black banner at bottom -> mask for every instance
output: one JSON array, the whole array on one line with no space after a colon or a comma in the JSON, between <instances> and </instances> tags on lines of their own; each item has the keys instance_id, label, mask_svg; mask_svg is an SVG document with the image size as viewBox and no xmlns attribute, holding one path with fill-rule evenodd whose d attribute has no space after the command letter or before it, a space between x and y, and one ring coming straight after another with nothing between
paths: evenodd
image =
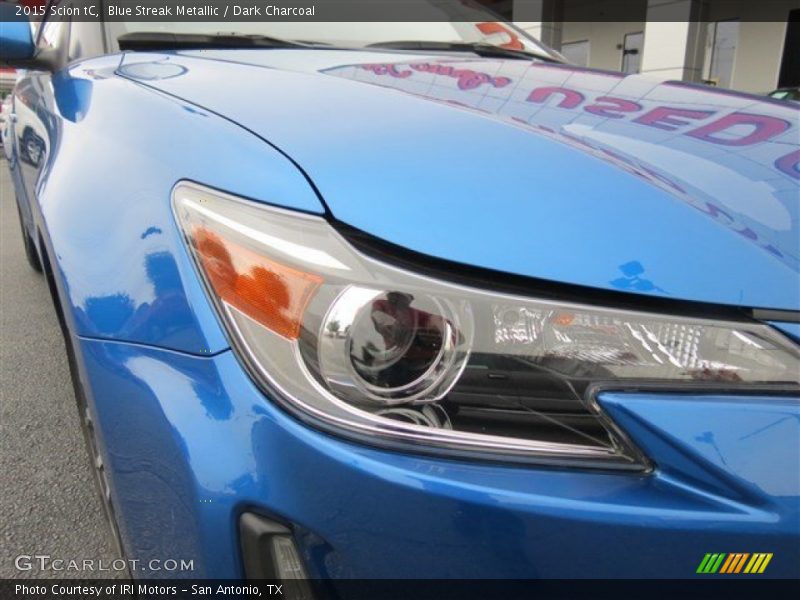
<instances>
[{"instance_id":1,"label":"black banner at bottom","mask_svg":"<svg viewBox=\"0 0 800 600\"><path fill-rule=\"evenodd\" d=\"M779 580L732 576L728 578L702 578L686 580L356 580L349 579L284 581L180 580L81 580L76 579L50 580L0 579L0 598L26 600L81 600L90 599L113 600L171 599L176 600L205 598L224 599L277 598L289 600L501 600L531 599L540 600L592 600L610 598L690 600L720 598L730 599L742 597L778 599L800 597L800 580Z\"/></svg>"}]
</instances>

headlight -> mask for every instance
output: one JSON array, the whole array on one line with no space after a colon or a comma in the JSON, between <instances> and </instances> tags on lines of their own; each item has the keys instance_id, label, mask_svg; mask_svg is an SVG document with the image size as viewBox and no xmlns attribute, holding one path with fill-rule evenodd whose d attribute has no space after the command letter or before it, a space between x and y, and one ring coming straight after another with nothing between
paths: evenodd
<instances>
[{"instance_id":1,"label":"headlight","mask_svg":"<svg viewBox=\"0 0 800 600\"><path fill-rule=\"evenodd\" d=\"M239 356L268 395L308 422L363 441L521 460L643 469L647 462L592 400L596 383L625 387L656 384L675 389L697 381L710 390L797 386L800 361L796 347L767 326L747 321L718 321L612 309L503 294L440 281L391 266L358 253L325 219L253 203L183 182L173 190L174 210L194 259Z\"/></svg>"}]
</instances>

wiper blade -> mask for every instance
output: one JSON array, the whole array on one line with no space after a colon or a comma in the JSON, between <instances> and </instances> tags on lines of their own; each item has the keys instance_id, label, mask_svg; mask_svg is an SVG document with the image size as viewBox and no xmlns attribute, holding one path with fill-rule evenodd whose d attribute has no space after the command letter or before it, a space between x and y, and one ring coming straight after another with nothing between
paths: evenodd
<instances>
[{"instance_id":1,"label":"wiper blade","mask_svg":"<svg viewBox=\"0 0 800 600\"><path fill-rule=\"evenodd\" d=\"M554 57L547 54L526 50L512 49L481 42L470 43L466 42L446 42L415 40L399 40L373 43L366 46L368 48L380 48L402 50L415 50L437 52L470 52L486 58L506 58L527 60L538 59L553 62L560 62Z\"/></svg>"},{"instance_id":2,"label":"wiper blade","mask_svg":"<svg viewBox=\"0 0 800 600\"><path fill-rule=\"evenodd\" d=\"M118 36L118 44L121 50L149 51L185 49L217 49L234 48L238 49L259 48L309 48L307 45L289 40L261 35L230 34L226 33L212 34L180 34L164 32L133 32Z\"/></svg>"}]
</instances>

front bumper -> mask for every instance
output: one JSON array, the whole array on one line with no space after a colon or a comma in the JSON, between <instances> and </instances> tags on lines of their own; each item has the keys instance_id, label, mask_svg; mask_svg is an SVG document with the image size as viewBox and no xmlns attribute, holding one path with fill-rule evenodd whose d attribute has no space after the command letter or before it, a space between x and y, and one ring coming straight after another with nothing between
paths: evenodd
<instances>
[{"instance_id":1,"label":"front bumper","mask_svg":"<svg viewBox=\"0 0 800 600\"><path fill-rule=\"evenodd\" d=\"M307 428L278 409L255 387L230 351L206 358L115 342L79 340L90 401L95 411L126 551L146 567L150 559L192 559L194 572L135 571L136 577L243 577L237 522L243 511L258 512L291 526L311 578L681 578L697 576L696 571L706 553L773 553L773 558L762 577L800 577L800 404L798 398L736 397L604 393L599 402L657 465L650 474L510 466L462 462L390 452L359 446Z\"/></svg>"}]
</instances>

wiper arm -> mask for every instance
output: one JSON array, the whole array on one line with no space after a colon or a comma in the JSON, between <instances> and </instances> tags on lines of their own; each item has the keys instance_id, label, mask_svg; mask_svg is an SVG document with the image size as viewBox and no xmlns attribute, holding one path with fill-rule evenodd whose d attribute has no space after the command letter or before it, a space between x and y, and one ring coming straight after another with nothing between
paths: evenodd
<instances>
[{"instance_id":1,"label":"wiper arm","mask_svg":"<svg viewBox=\"0 0 800 600\"><path fill-rule=\"evenodd\" d=\"M372 43L365 47L370 48L380 48L402 50L414 50L438 52L470 52L486 58L506 58L527 60L538 59L553 62L561 62L554 57L547 54L526 50L511 49L482 42L469 43L465 42L449 42L405 40Z\"/></svg>"},{"instance_id":2,"label":"wiper arm","mask_svg":"<svg viewBox=\"0 0 800 600\"><path fill-rule=\"evenodd\" d=\"M185 49L216 49L235 48L239 49L258 48L308 48L308 45L283 39L260 35L248 35L231 33L207 34L180 34L164 32L133 32L118 36L118 44L121 50L149 51Z\"/></svg>"}]
</instances>

